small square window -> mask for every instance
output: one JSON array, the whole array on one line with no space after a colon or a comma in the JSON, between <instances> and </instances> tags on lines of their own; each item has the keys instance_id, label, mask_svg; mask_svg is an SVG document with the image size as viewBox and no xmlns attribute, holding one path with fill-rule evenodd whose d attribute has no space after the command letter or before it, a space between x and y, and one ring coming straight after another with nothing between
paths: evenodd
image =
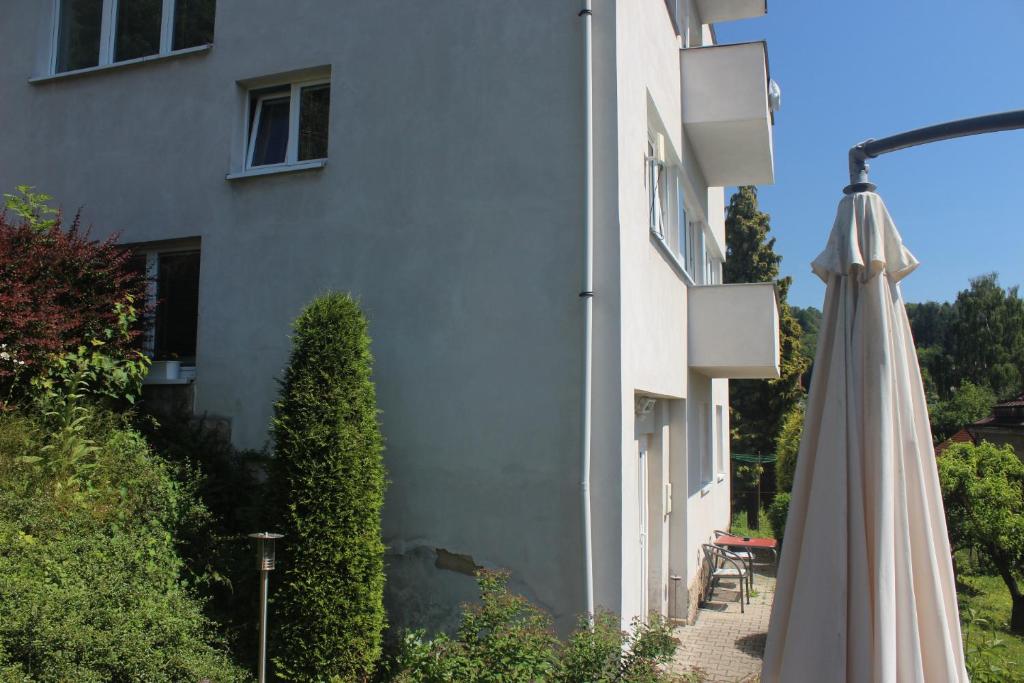
<instances>
[{"instance_id":1,"label":"small square window","mask_svg":"<svg viewBox=\"0 0 1024 683\"><path fill-rule=\"evenodd\" d=\"M263 95L257 101L254 119L255 123L252 136L250 166L284 163L286 159L289 129L290 95Z\"/></svg>"},{"instance_id":2,"label":"small square window","mask_svg":"<svg viewBox=\"0 0 1024 683\"><path fill-rule=\"evenodd\" d=\"M294 164L308 161L321 160L327 158L330 99L330 87L328 82L315 82L297 83L278 88L249 91L249 130L246 154L246 168Z\"/></svg>"}]
</instances>

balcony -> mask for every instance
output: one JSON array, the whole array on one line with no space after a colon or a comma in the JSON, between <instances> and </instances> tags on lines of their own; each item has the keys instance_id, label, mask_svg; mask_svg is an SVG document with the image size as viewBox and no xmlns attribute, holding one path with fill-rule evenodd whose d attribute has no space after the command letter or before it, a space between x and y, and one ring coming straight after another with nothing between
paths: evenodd
<instances>
[{"instance_id":1,"label":"balcony","mask_svg":"<svg viewBox=\"0 0 1024 683\"><path fill-rule=\"evenodd\" d=\"M684 131L692 146L709 186L729 186L753 184L769 184L774 182L772 127L772 117L768 103L768 85L769 77L766 44L761 42L681 49L682 107Z\"/></svg>"},{"instance_id":2,"label":"balcony","mask_svg":"<svg viewBox=\"0 0 1024 683\"><path fill-rule=\"evenodd\" d=\"M724 22L760 16L767 13L767 0L697 0L697 8L702 23L708 24Z\"/></svg>"},{"instance_id":3,"label":"balcony","mask_svg":"<svg viewBox=\"0 0 1024 683\"><path fill-rule=\"evenodd\" d=\"M688 291L688 307L689 367L713 378L749 379L778 378L780 374L779 315L774 283L750 283L691 287Z\"/></svg>"}]
</instances>

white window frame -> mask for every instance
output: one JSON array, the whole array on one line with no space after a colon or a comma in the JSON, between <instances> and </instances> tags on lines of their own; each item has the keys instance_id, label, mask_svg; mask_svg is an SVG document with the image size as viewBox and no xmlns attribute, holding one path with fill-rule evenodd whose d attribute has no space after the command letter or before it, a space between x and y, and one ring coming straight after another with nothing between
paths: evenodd
<instances>
[{"instance_id":1,"label":"white window frame","mask_svg":"<svg viewBox=\"0 0 1024 683\"><path fill-rule=\"evenodd\" d=\"M160 43L158 53L114 62L116 41L117 7L120 0L103 0L98 61L98 65L65 71L57 71L61 12L61 5L66 0L53 0L52 9L52 23L49 74L54 75L84 71L119 64L125 64L177 53L191 52L206 46L194 46L177 50L173 50L173 37L176 0L162 0Z\"/></svg>"},{"instance_id":2,"label":"white window frame","mask_svg":"<svg viewBox=\"0 0 1024 683\"><path fill-rule=\"evenodd\" d=\"M316 159L298 161L298 145L300 118L301 89L325 85L330 89L330 77L322 77L314 79L301 80L290 83L286 82L279 84L280 91L259 95L256 104L256 110L250 119L250 113L252 105L252 89L247 91L244 124L246 144L244 170L251 173L271 172L287 168L321 166L326 162L327 156ZM264 100L283 98L286 86L288 88L289 108L289 122L288 139L284 161L273 164L253 165L252 161ZM276 87L272 85L266 88Z\"/></svg>"},{"instance_id":3,"label":"white window frame","mask_svg":"<svg viewBox=\"0 0 1024 683\"><path fill-rule=\"evenodd\" d=\"M715 435L717 448L718 448L716 461L717 463L717 478L720 483L727 476L726 467L726 459L727 445L724 427L724 406L716 403L715 408Z\"/></svg>"},{"instance_id":4,"label":"white window frame","mask_svg":"<svg viewBox=\"0 0 1024 683\"><path fill-rule=\"evenodd\" d=\"M189 240L161 246L158 242L147 246L130 249L136 255L145 257L145 301L143 307L152 312L152 317L147 321L142 340L143 351L151 360L155 355L156 321L156 312L158 300L158 283L160 256L196 251L200 252L200 261L202 257L202 246L200 241Z\"/></svg>"},{"instance_id":5,"label":"white window frame","mask_svg":"<svg viewBox=\"0 0 1024 683\"><path fill-rule=\"evenodd\" d=\"M706 493L709 489L709 485L714 481L715 448L713 413L709 403L700 403L700 409L701 413L699 417L700 427L700 474L702 490Z\"/></svg>"},{"instance_id":6,"label":"white window frame","mask_svg":"<svg viewBox=\"0 0 1024 683\"><path fill-rule=\"evenodd\" d=\"M649 130L645 160L645 175L646 197L649 229L663 241L666 237L665 228L666 218L666 198L662 188L666 173L666 160L659 157L664 151L664 142L659 143L660 134Z\"/></svg>"},{"instance_id":7,"label":"white window frame","mask_svg":"<svg viewBox=\"0 0 1024 683\"><path fill-rule=\"evenodd\" d=\"M692 276L686 265L686 253L689 242L689 232L690 228L688 218L689 212L686 202L687 193L681 168L676 178L676 232L677 238L676 253L688 275Z\"/></svg>"}]
</instances>

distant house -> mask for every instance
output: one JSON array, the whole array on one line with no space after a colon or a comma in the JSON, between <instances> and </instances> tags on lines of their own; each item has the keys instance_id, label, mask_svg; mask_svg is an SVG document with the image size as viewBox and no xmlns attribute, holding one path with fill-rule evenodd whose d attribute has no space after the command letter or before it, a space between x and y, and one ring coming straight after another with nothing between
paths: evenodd
<instances>
[{"instance_id":1,"label":"distant house","mask_svg":"<svg viewBox=\"0 0 1024 683\"><path fill-rule=\"evenodd\" d=\"M962 428L946 440L942 442L935 447L935 452L937 456L951 446L960 443L976 443L973 437L967 428Z\"/></svg>"},{"instance_id":2,"label":"distant house","mask_svg":"<svg viewBox=\"0 0 1024 683\"><path fill-rule=\"evenodd\" d=\"M389 479L384 515L390 621L397 626L448 625L475 591L476 566L510 568L513 587L549 610L563 631L587 608L585 581L592 576L594 603L630 619L653 611L683 620L696 609L701 543L730 522L728 379L779 375L778 311L773 284L723 285L725 187L774 181L771 107L766 43L718 45L713 24L765 14L765 0L594 0L591 16L582 1L372 0L321 1L171 0L129 4L123 0L10 0L2 4L0 79L0 188L33 184L132 244L160 302L146 346L176 372L149 378L197 414L217 418L238 448L262 448L289 347L289 324L312 298L328 289L352 292L369 317ZM586 45L592 45L593 96L586 100ZM592 184L584 132L593 120ZM583 286L586 263L593 261L593 285ZM589 560L584 510L591 511Z\"/></svg>"},{"instance_id":3,"label":"distant house","mask_svg":"<svg viewBox=\"0 0 1024 683\"><path fill-rule=\"evenodd\" d=\"M983 440L999 445L1010 445L1019 457L1024 459L1024 393L1014 398L996 404L992 410L992 414L970 425L966 429L975 443L979 443Z\"/></svg>"}]
</instances>

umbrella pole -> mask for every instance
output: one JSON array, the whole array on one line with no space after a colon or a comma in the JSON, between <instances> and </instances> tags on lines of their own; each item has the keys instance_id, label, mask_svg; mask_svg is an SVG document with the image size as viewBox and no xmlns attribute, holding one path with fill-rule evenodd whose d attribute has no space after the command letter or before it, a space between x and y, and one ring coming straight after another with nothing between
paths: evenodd
<instances>
[{"instance_id":1,"label":"umbrella pole","mask_svg":"<svg viewBox=\"0 0 1024 683\"><path fill-rule=\"evenodd\" d=\"M1024 128L1024 109L1005 112L952 121L903 132L877 140L869 139L856 145L849 150L848 158L850 178L850 184L844 188L844 193L849 194L864 191L874 191L877 187L869 181L867 160L883 154L929 143L973 135L1019 129Z\"/></svg>"}]
</instances>

